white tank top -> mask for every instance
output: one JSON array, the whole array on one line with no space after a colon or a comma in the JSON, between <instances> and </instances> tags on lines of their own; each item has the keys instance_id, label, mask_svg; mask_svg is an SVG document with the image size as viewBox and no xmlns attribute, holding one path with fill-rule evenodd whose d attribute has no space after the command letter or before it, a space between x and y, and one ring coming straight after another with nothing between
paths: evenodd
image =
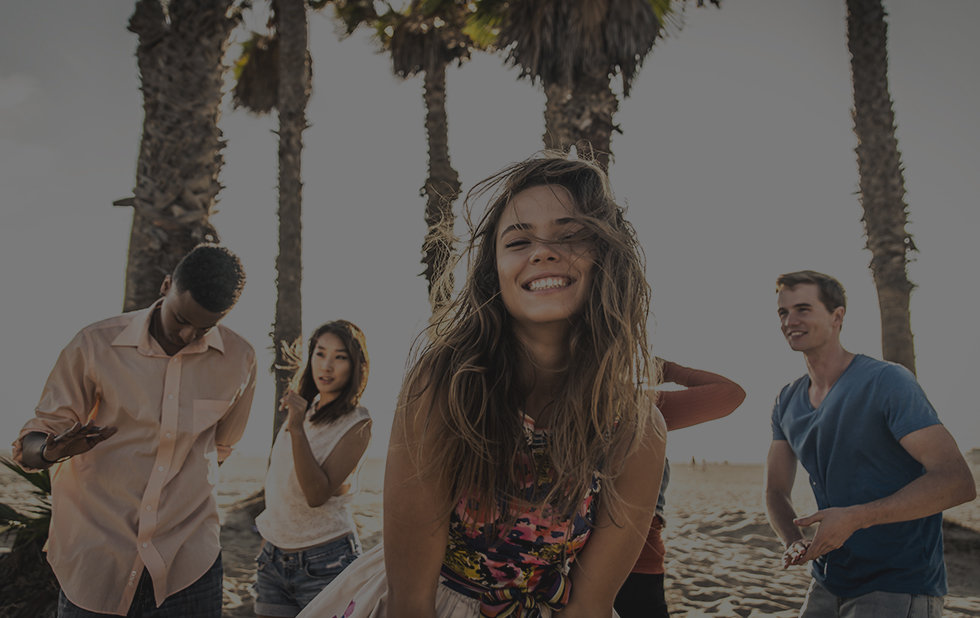
<instances>
[{"instance_id":1,"label":"white tank top","mask_svg":"<svg viewBox=\"0 0 980 618\"><path fill-rule=\"evenodd\" d=\"M332 497L318 507L309 506L299 484L294 468L291 441L283 424L275 440L265 483L266 508L256 519L257 530L265 540L284 550L293 550L314 546L350 533L357 534L348 504L357 488L356 482L360 461L348 479L352 486L346 494ZM325 424L314 425L309 420L317 400L308 409L304 426L312 451L321 466L340 440L353 426L370 418L368 411L360 406L341 418Z\"/></svg>"}]
</instances>

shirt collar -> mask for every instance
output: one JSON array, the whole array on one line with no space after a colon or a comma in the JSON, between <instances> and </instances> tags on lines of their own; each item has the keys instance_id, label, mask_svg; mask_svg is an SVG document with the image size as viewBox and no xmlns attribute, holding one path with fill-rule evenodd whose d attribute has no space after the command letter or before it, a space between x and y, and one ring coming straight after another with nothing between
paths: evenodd
<instances>
[{"instance_id":1,"label":"shirt collar","mask_svg":"<svg viewBox=\"0 0 980 618\"><path fill-rule=\"evenodd\" d=\"M150 336L150 326L153 313L162 304L163 298L156 301L148 308L130 313L132 317L129 323L112 342L112 346L135 347L142 355L159 355L162 350L161 346ZM206 351L210 346L224 354L224 346L223 339L216 325L202 338L184 347L179 353L198 353Z\"/></svg>"}]
</instances>

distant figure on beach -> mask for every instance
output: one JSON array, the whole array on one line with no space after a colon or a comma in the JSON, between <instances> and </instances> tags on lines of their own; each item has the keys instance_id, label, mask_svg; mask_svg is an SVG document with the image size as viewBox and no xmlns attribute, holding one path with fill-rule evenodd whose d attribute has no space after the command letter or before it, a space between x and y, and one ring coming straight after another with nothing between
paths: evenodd
<instances>
[{"instance_id":1,"label":"distant figure on beach","mask_svg":"<svg viewBox=\"0 0 980 618\"><path fill-rule=\"evenodd\" d=\"M146 309L106 319L83 328L62 351L44 387L34 418L26 423L13 445L13 459L26 469L44 469L61 462L52 472L52 510L47 557L61 587L57 612L60 618L114 615L168 617L218 617L221 613L223 587L218 515L215 494L219 466L245 430L255 386L256 363L252 346L230 329L218 324L237 302L246 278L238 257L220 245L200 245L185 255L161 286L162 298Z\"/></svg>"},{"instance_id":2,"label":"distant figure on beach","mask_svg":"<svg viewBox=\"0 0 980 618\"><path fill-rule=\"evenodd\" d=\"M651 389L647 391L663 414L668 430L684 428L726 416L736 409L745 398L745 392L738 384L721 375L688 367L669 361L657 359L660 364L660 381L686 387L681 390L667 390ZM664 587L665 569L665 545L661 535L665 525L666 488L669 482L669 462L665 463L655 515L644 547L630 574L617 594L615 608L621 618L661 618L669 616ZM696 464L692 456L692 467Z\"/></svg>"},{"instance_id":3,"label":"distant figure on beach","mask_svg":"<svg viewBox=\"0 0 980 618\"><path fill-rule=\"evenodd\" d=\"M765 496L770 523L785 545L783 567L810 562L813 579L800 614L801 618L903 616L940 617L947 588L942 539L942 510L975 498L974 481L960 451L912 374L904 367L846 351L839 341L846 305L845 290L835 278L809 270L783 274L777 278L778 308L781 330L792 350L803 352L808 373L781 389L772 413L773 440L768 454ZM798 461L806 468L819 511L798 518L790 498ZM806 537L800 527L817 526L812 539Z\"/></svg>"},{"instance_id":4,"label":"distant figure on beach","mask_svg":"<svg viewBox=\"0 0 980 618\"><path fill-rule=\"evenodd\" d=\"M257 565L255 613L258 617L293 617L361 553L360 542L348 505L351 487L347 481L357 467L368 445L371 434L371 420L367 410L358 404L367 383L369 362L363 331L347 320L337 320L319 326L310 337L305 364L297 373L293 386L282 398L280 406L289 413L274 442L265 484L265 509L255 521L263 542Z\"/></svg>"},{"instance_id":5,"label":"distant figure on beach","mask_svg":"<svg viewBox=\"0 0 980 618\"><path fill-rule=\"evenodd\" d=\"M490 206L476 226L470 245L470 269L460 295L427 331L429 341L408 371L396 410L385 474L383 543L361 556L320 594L299 616L437 616L442 617L523 616L612 616L614 596L637 558L653 517L663 467L666 430L661 416L643 390L641 380L652 361L646 347L649 298L641 253L633 230L613 198L604 172L594 163L547 154L512 165L478 184L466 197L467 206L490 192Z\"/></svg>"}]
</instances>

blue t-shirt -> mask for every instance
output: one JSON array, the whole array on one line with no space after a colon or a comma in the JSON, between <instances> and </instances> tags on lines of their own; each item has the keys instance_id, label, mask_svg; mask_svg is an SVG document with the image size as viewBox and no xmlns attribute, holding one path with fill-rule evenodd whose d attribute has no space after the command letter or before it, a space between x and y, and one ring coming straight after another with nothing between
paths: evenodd
<instances>
[{"instance_id":1,"label":"blue t-shirt","mask_svg":"<svg viewBox=\"0 0 980 618\"><path fill-rule=\"evenodd\" d=\"M924 473L924 468L898 442L913 431L941 423L935 411L911 373L902 366L857 354L815 410L809 400L810 376L804 376L783 388L775 403L772 416L773 440L786 440L808 473L819 509L862 504L891 495ZM812 562L813 577L837 597L852 597L876 591L945 596L947 587L942 545L942 513L911 521L879 525L856 531L841 547Z\"/></svg>"}]
</instances>

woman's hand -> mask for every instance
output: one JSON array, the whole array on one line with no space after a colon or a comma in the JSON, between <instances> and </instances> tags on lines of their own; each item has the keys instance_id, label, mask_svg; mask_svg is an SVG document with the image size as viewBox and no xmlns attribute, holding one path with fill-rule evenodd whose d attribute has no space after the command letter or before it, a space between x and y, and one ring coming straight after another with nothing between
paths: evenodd
<instances>
[{"instance_id":1,"label":"woman's hand","mask_svg":"<svg viewBox=\"0 0 980 618\"><path fill-rule=\"evenodd\" d=\"M305 399L296 392L292 390L288 390L283 396L280 401L280 410L286 410L288 415L286 421L287 430L302 429L303 424L309 404Z\"/></svg>"}]
</instances>

